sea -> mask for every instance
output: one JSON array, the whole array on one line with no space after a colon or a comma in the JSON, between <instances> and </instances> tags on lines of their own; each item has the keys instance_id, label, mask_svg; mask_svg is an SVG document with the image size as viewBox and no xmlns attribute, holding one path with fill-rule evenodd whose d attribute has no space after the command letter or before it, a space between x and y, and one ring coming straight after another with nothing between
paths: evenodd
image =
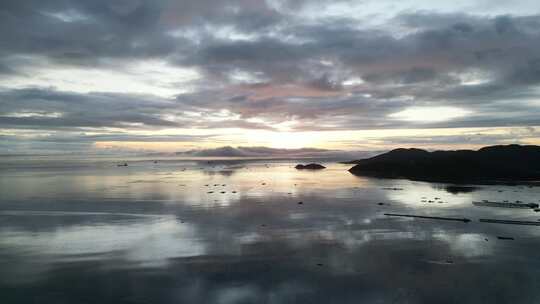
<instances>
[{"instance_id":1,"label":"sea","mask_svg":"<svg viewBox=\"0 0 540 304\"><path fill-rule=\"evenodd\" d=\"M352 166L329 159L224 158L36 156L1 156L0 161L0 303L335 303L540 303L540 212L533 207L507 208L513 204L535 204L540 202L540 187L534 184L459 185L395 179L380 179L353 175L347 171ZM296 170L295 164L317 162L328 168L321 170ZM487 202L510 202L506 205L481 204Z\"/></svg>"}]
</instances>

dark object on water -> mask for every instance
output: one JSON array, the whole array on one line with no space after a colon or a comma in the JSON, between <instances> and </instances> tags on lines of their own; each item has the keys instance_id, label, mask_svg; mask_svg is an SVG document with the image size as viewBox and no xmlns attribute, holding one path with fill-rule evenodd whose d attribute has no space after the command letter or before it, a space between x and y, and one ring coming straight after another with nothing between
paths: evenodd
<instances>
[{"instance_id":1,"label":"dark object on water","mask_svg":"<svg viewBox=\"0 0 540 304\"><path fill-rule=\"evenodd\" d=\"M489 201L485 200L483 201L472 201L473 205L478 206L494 207L507 208L522 208L526 209L531 208L531 209L538 208L540 204L534 203L527 203L517 202L513 203L509 202L501 202Z\"/></svg>"},{"instance_id":2,"label":"dark object on water","mask_svg":"<svg viewBox=\"0 0 540 304\"><path fill-rule=\"evenodd\" d=\"M427 262L432 264L445 265L450 265L454 264L453 260L447 259L449 260L428 260Z\"/></svg>"},{"instance_id":3,"label":"dark object on water","mask_svg":"<svg viewBox=\"0 0 540 304\"><path fill-rule=\"evenodd\" d=\"M399 188L395 187L394 188L390 187L381 188L384 190L393 190L395 191L404 190L403 188Z\"/></svg>"},{"instance_id":4,"label":"dark object on water","mask_svg":"<svg viewBox=\"0 0 540 304\"><path fill-rule=\"evenodd\" d=\"M508 145L504 146L493 146L481 148L477 151L470 150L442 151L429 152L421 149L397 149L371 158L355 161L356 165L349 170L352 174L390 178L406 178L414 180L420 180L463 183L468 182L483 183L517 181L536 180L540 179L540 146L528 145Z\"/></svg>"},{"instance_id":5,"label":"dark object on water","mask_svg":"<svg viewBox=\"0 0 540 304\"><path fill-rule=\"evenodd\" d=\"M458 218L442 217L426 216L412 215L402 214L388 213L384 213L384 215L389 216L407 217L414 218L431 219L438 220L457 221L463 222L466 223L470 222L472 220L465 218Z\"/></svg>"},{"instance_id":6,"label":"dark object on water","mask_svg":"<svg viewBox=\"0 0 540 304\"><path fill-rule=\"evenodd\" d=\"M453 194L466 193L470 193L475 191L478 190L478 187L468 186L450 185L445 187L445 191L446 191Z\"/></svg>"},{"instance_id":7,"label":"dark object on water","mask_svg":"<svg viewBox=\"0 0 540 304\"><path fill-rule=\"evenodd\" d=\"M381 202L379 202L379 203L377 204L381 206L385 204Z\"/></svg>"},{"instance_id":8,"label":"dark object on water","mask_svg":"<svg viewBox=\"0 0 540 304\"><path fill-rule=\"evenodd\" d=\"M502 240L515 240L513 239L515 238L511 237L497 236L497 239Z\"/></svg>"},{"instance_id":9,"label":"dark object on water","mask_svg":"<svg viewBox=\"0 0 540 304\"><path fill-rule=\"evenodd\" d=\"M481 219L478 221L485 223L491 223L504 224L523 225L536 226L540 226L540 222L529 221L509 220L486 219Z\"/></svg>"},{"instance_id":10,"label":"dark object on water","mask_svg":"<svg viewBox=\"0 0 540 304\"><path fill-rule=\"evenodd\" d=\"M129 165L126 163L122 163L124 164L117 164L117 167L126 167Z\"/></svg>"},{"instance_id":11,"label":"dark object on water","mask_svg":"<svg viewBox=\"0 0 540 304\"><path fill-rule=\"evenodd\" d=\"M304 203L301 201L297 203L300 205Z\"/></svg>"},{"instance_id":12,"label":"dark object on water","mask_svg":"<svg viewBox=\"0 0 540 304\"><path fill-rule=\"evenodd\" d=\"M295 168L299 170L307 169L308 170L316 170L325 169L326 167L322 165L314 163L311 163L306 165L300 164L296 165Z\"/></svg>"}]
</instances>

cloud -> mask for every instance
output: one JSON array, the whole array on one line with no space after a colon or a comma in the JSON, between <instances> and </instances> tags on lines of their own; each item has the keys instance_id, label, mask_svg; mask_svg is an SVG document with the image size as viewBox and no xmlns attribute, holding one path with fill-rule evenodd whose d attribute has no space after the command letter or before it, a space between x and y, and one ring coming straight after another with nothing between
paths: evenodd
<instances>
[{"instance_id":1,"label":"cloud","mask_svg":"<svg viewBox=\"0 0 540 304\"><path fill-rule=\"evenodd\" d=\"M405 1L394 6L372 1L263 1L232 0L228 1L121 0L107 1L60 0L23 2L8 0L0 4L0 126L4 130L33 129L75 131L83 129L106 132L106 128L153 131L172 128L215 129L248 129L301 131L421 128L472 128L540 125L537 87L540 83L540 16L533 10L523 11L530 3L522 1L519 9L500 4L492 5L497 14L485 14L485 1L462 2L452 5ZM422 121L393 119L391 115L412 108L458 108L472 115Z\"/></svg>"},{"instance_id":2,"label":"cloud","mask_svg":"<svg viewBox=\"0 0 540 304\"><path fill-rule=\"evenodd\" d=\"M51 89L33 88L35 89L20 89L0 91L0 96L2 103L0 114L0 127L7 128L80 128L85 127L92 128L115 127L135 128L140 127L173 127L182 125L181 121L173 121L163 118L163 114L168 113L173 106L170 101L151 96L109 93L97 93L80 94L68 92L61 92ZM58 113L58 115L20 115L24 113Z\"/></svg>"}]
</instances>

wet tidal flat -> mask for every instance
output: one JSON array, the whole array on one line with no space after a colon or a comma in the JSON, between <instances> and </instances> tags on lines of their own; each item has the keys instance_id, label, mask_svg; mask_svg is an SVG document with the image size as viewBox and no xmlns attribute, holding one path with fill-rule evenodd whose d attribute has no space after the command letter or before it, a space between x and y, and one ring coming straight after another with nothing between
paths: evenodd
<instances>
[{"instance_id":1,"label":"wet tidal flat","mask_svg":"<svg viewBox=\"0 0 540 304\"><path fill-rule=\"evenodd\" d=\"M520 222L539 223L540 213L531 208L506 208L480 202L540 203L540 186L456 185L354 176L346 170L351 166L323 161L327 169L316 171L295 170L298 161L270 160L131 160L119 168L115 160L92 160L63 162L43 160L2 163L0 171L0 295L4 303L540 303L540 226Z\"/></svg>"}]
</instances>

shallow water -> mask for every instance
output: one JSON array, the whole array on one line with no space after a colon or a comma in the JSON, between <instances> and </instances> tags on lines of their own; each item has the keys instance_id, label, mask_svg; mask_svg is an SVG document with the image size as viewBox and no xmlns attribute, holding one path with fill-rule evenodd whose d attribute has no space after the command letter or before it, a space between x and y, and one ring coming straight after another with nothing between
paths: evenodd
<instances>
[{"instance_id":1,"label":"shallow water","mask_svg":"<svg viewBox=\"0 0 540 304\"><path fill-rule=\"evenodd\" d=\"M224 160L219 161L164 159L156 163L147 159L130 159L128 167L119 167L111 159L55 161L44 159L4 160L0 164L0 295L3 303L538 303L540 282L540 227L481 223L480 218L538 221L540 214L530 209L514 209L474 206L470 202L482 200L539 202L540 187L518 186L480 186L470 189L450 188L445 184L357 177L348 173L349 164L323 163L329 167L321 171L300 171L293 168L297 161L269 160L258 161ZM385 213L464 218L472 219L470 223L414 218L388 217ZM497 236L511 237L515 240L501 240Z\"/></svg>"}]
</instances>

